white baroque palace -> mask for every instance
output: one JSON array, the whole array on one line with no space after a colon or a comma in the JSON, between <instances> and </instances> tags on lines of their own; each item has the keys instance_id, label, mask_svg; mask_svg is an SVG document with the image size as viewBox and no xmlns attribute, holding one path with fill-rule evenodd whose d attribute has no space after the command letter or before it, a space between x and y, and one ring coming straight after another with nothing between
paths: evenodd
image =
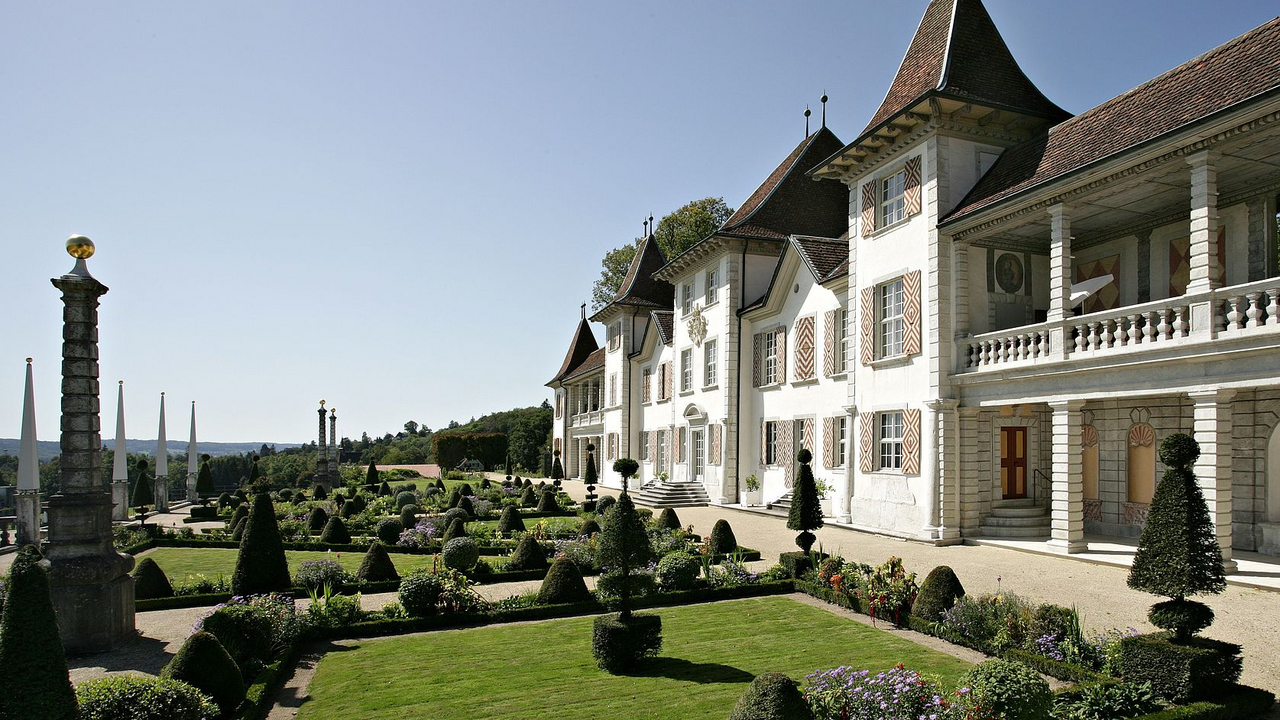
<instances>
[{"instance_id":1,"label":"white baroque palace","mask_svg":"<svg viewBox=\"0 0 1280 720\"><path fill-rule=\"evenodd\" d=\"M746 477L758 478L763 502L787 501L801 446L813 451L815 475L831 487L829 514L851 526L944 544L981 536L1044 538L1049 548L1068 553L1083 550L1085 533L1132 537L1139 533L1159 474L1158 445L1171 432L1193 433L1203 452L1195 466L1229 567L1232 548L1280 555L1280 273L1277 269L1276 199L1280 189L1280 18L1075 117L1048 100L1020 70L980 0L932 0L877 113L849 144L824 127L805 138L718 231L675 258L664 258L653 237L645 238L615 300L579 325L560 371L548 384L555 392L555 442L570 477L582 477L588 443L594 443L602 484L621 486L611 461L624 456L640 460L642 491L657 499L746 503ZM599 348L588 320L604 325L605 346Z\"/></svg>"}]
</instances>

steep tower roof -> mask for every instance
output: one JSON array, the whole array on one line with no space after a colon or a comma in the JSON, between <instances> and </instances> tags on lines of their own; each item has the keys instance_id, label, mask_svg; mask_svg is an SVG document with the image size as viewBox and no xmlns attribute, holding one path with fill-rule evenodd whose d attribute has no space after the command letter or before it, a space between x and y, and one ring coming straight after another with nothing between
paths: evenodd
<instances>
[{"instance_id":1,"label":"steep tower roof","mask_svg":"<svg viewBox=\"0 0 1280 720\"><path fill-rule=\"evenodd\" d=\"M839 183L815 183L805 173L816 164L839 150L844 145L830 129L822 127L799 143L719 230L718 234L777 240L784 240L792 234L838 237L848 231L848 188Z\"/></svg>"},{"instance_id":2,"label":"steep tower roof","mask_svg":"<svg viewBox=\"0 0 1280 720\"><path fill-rule=\"evenodd\" d=\"M587 319L583 317L578 326L565 359L559 371L547 384L550 385L562 380L579 368L599 347Z\"/></svg>"},{"instance_id":3,"label":"steep tower roof","mask_svg":"<svg viewBox=\"0 0 1280 720\"><path fill-rule=\"evenodd\" d=\"M674 300L674 287L671 283L654 278L653 274L666 264L666 259L655 237L651 234L641 240L625 276L613 300L591 318L602 322L615 306L627 306L647 309L672 307Z\"/></svg>"}]
</instances>

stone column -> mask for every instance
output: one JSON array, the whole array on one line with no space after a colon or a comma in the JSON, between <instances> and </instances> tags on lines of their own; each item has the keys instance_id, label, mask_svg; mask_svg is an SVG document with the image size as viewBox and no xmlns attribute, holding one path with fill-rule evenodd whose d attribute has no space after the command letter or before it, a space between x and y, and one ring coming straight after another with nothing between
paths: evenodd
<instances>
[{"instance_id":1,"label":"stone column","mask_svg":"<svg viewBox=\"0 0 1280 720\"><path fill-rule=\"evenodd\" d=\"M39 545L41 539L40 526L41 509L40 504L38 454L35 415L32 358L27 358L26 377L19 453L16 500L16 543L18 547L30 544Z\"/></svg>"},{"instance_id":2,"label":"stone column","mask_svg":"<svg viewBox=\"0 0 1280 720\"><path fill-rule=\"evenodd\" d=\"M1137 241L1137 303L1145 303L1151 301L1151 239L1152 231L1148 229L1136 233Z\"/></svg>"},{"instance_id":3,"label":"stone column","mask_svg":"<svg viewBox=\"0 0 1280 720\"><path fill-rule=\"evenodd\" d=\"M329 422L329 458L327 470L328 475L335 484L340 485L338 470L338 448L336 432L336 408L331 408Z\"/></svg>"},{"instance_id":4,"label":"stone column","mask_svg":"<svg viewBox=\"0 0 1280 720\"><path fill-rule=\"evenodd\" d=\"M941 399L928 402L933 417L937 449L936 456L937 497L933 523L936 528L935 539L940 544L954 544L960 542L960 506L961 498L960 477L959 414L958 401L951 399Z\"/></svg>"},{"instance_id":5,"label":"stone column","mask_svg":"<svg viewBox=\"0 0 1280 720\"><path fill-rule=\"evenodd\" d=\"M1084 539L1083 476L1082 447L1080 441L1083 400L1049 402L1053 413L1052 426L1053 443L1052 458L1051 527L1051 538L1046 545L1052 549L1066 553L1077 553L1087 550L1087 544Z\"/></svg>"},{"instance_id":6,"label":"stone column","mask_svg":"<svg viewBox=\"0 0 1280 720\"><path fill-rule=\"evenodd\" d=\"M1268 213L1268 199L1264 196L1259 196L1247 202L1248 218L1248 282L1254 282L1265 279L1274 271L1274 265L1268 262L1273 244L1268 242L1270 236L1269 229L1274 227L1275 212Z\"/></svg>"},{"instance_id":7,"label":"stone column","mask_svg":"<svg viewBox=\"0 0 1280 720\"><path fill-rule=\"evenodd\" d=\"M1191 199L1189 260L1190 276L1187 289L1188 294L1206 291L1218 286L1219 259L1216 252L1216 244L1219 219L1217 204L1217 188L1215 163L1219 156L1217 152L1205 150L1188 157L1187 161L1191 168Z\"/></svg>"},{"instance_id":8,"label":"stone column","mask_svg":"<svg viewBox=\"0 0 1280 720\"><path fill-rule=\"evenodd\" d=\"M1221 550L1225 569L1231 573L1237 569L1232 557L1232 460L1231 456L1232 414L1231 400L1235 390L1209 390L1189 393L1193 406L1193 435L1200 447L1200 456L1194 466L1194 471L1207 503Z\"/></svg>"},{"instance_id":9,"label":"stone column","mask_svg":"<svg viewBox=\"0 0 1280 720\"><path fill-rule=\"evenodd\" d=\"M326 401L321 400L318 412L318 433L317 456L315 478L315 483L329 489L328 482L328 457L326 441L325 420L326 411L324 406Z\"/></svg>"},{"instance_id":10,"label":"stone column","mask_svg":"<svg viewBox=\"0 0 1280 720\"><path fill-rule=\"evenodd\" d=\"M978 470L983 460L990 462L990 457L984 458L980 452L978 439L980 406L962 406L957 409L957 417L959 438L958 468L968 469L969 474L960 473L958 478L959 510L959 522L962 536L968 532L977 533L980 524L982 508L980 490L980 483L986 483L986 479L978 480ZM971 478L967 483L963 478Z\"/></svg>"},{"instance_id":11,"label":"stone column","mask_svg":"<svg viewBox=\"0 0 1280 720\"><path fill-rule=\"evenodd\" d=\"M936 540L939 521L939 500L942 494L942 480L939 474L941 463L938 444L939 430L939 412L941 408L936 399L925 403L926 408L921 419L920 468L921 479L925 482L926 491L920 502L925 525L919 533L920 538L929 541Z\"/></svg>"},{"instance_id":12,"label":"stone column","mask_svg":"<svg viewBox=\"0 0 1280 720\"><path fill-rule=\"evenodd\" d=\"M168 476L168 462L167 439L165 415L165 395L162 391L161 397L156 458L156 473L154 490L156 507L156 512L169 512L168 500L169 483Z\"/></svg>"},{"instance_id":13,"label":"stone column","mask_svg":"<svg viewBox=\"0 0 1280 720\"><path fill-rule=\"evenodd\" d=\"M71 238L67 247L80 258L72 272L51 281L62 291L64 303L60 491L49 499L49 535L46 556L50 562L51 595L67 653L101 652L135 633L133 577L129 576L134 559L115 550L112 543L111 498L103 474L100 436L97 328L98 299L108 288L90 276L84 261L93 251L87 238Z\"/></svg>"},{"instance_id":14,"label":"stone column","mask_svg":"<svg viewBox=\"0 0 1280 720\"><path fill-rule=\"evenodd\" d=\"M956 321L955 334L957 338L967 338L970 334L970 300L969 259L971 243L963 240L956 240L953 244L955 257L954 262L955 306Z\"/></svg>"},{"instance_id":15,"label":"stone column","mask_svg":"<svg viewBox=\"0 0 1280 720\"><path fill-rule=\"evenodd\" d=\"M1046 319L1051 322L1063 321L1073 315L1070 300L1073 266L1072 264L1070 206L1060 203L1049 208L1051 223L1050 294L1050 305ZM1070 333L1066 327L1058 327L1050 330L1050 353L1052 357L1064 359L1069 355Z\"/></svg>"},{"instance_id":16,"label":"stone column","mask_svg":"<svg viewBox=\"0 0 1280 720\"><path fill-rule=\"evenodd\" d=\"M129 485L123 395L123 380L118 382L118 393L117 416L115 444L113 455L113 470L111 486L111 492L113 505L111 518L115 521L128 521Z\"/></svg>"}]
</instances>

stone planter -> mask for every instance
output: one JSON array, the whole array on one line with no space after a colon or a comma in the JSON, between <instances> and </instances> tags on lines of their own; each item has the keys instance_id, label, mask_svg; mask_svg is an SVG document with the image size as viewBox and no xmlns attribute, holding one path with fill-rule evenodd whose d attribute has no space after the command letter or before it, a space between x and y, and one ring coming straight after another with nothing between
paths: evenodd
<instances>
[{"instance_id":1,"label":"stone planter","mask_svg":"<svg viewBox=\"0 0 1280 720\"><path fill-rule=\"evenodd\" d=\"M756 507L761 505L762 499L762 490L758 489L754 491L742 491L742 505L750 507Z\"/></svg>"}]
</instances>

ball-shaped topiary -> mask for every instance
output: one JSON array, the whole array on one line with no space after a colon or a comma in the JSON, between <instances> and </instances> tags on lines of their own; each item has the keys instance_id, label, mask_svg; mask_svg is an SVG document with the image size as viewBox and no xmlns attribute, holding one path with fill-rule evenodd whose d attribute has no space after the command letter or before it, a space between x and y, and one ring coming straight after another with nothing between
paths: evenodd
<instances>
[{"instance_id":1,"label":"ball-shaped topiary","mask_svg":"<svg viewBox=\"0 0 1280 720\"><path fill-rule=\"evenodd\" d=\"M379 542L373 542L363 558L356 574L357 579L364 582L399 581L400 577L383 544Z\"/></svg>"},{"instance_id":2,"label":"ball-shaped topiary","mask_svg":"<svg viewBox=\"0 0 1280 720\"><path fill-rule=\"evenodd\" d=\"M553 562L540 587L537 598L538 604L556 604L580 602L590 600L592 596L586 585L581 572L574 561L566 557L560 557Z\"/></svg>"},{"instance_id":3,"label":"ball-shaped topiary","mask_svg":"<svg viewBox=\"0 0 1280 720\"><path fill-rule=\"evenodd\" d=\"M132 574L134 579L134 593L136 599L147 599L169 597L174 595L173 587L163 570L152 558L148 557L140 561Z\"/></svg>"},{"instance_id":4,"label":"ball-shaped topiary","mask_svg":"<svg viewBox=\"0 0 1280 720\"><path fill-rule=\"evenodd\" d=\"M775 672L767 672L754 678L729 715L729 720L811 720L814 716L800 691L796 682L784 674Z\"/></svg>"},{"instance_id":5,"label":"ball-shaped topiary","mask_svg":"<svg viewBox=\"0 0 1280 720\"><path fill-rule=\"evenodd\" d=\"M236 567L232 577L231 590L234 595L247 595L289 590L292 586L282 540L271 500L265 492L255 495L237 558Z\"/></svg>"},{"instance_id":6,"label":"ball-shaped topiary","mask_svg":"<svg viewBox=\"0 0 1280 720\"><path fill-rule=\"evenodd\" d=\"M738 548L737 540L728 521L720 518L714 525L708 543L709 551L716 555L728 555L734 553Z\"/></svg>"},{"instance_id":7,"label":"ball-shaped topiary","mask_svg":"<svg viewBox=\"0 0 1280 720\"><path fill-rule=\"evenodd\" d=\"M224 491L217 497L217 505L219 509L231 507L231 499L232 497L230 493Z\"/></svg>"},{"instance_id":8,"label":"ball-shaped topiary","mask_svg":"<svg viewBox=\"0 0 1280 720\"><path fill-rule=\"evenodd\" d=\"M479 558L479 548L476 542L470 537L456 537L445 542L441 555L443 561L446 566L452 569L464 572L471 570Z\"/></svg>"},{"instance_id":9,"label":"ball-shaped topiary","mask_svg":"<svg viewBox=\"0 0 1280 720\"><path fill-rule=\"evenodd\" d=\"M0 693L0 719L34 718L38 720L77 720L76 700L70 681L60 633L51 599L47 565L34 546L26 546L19 551L11 566L7 582L8 595L0 622L0 668L4 668L4 680L10 691Z\"/></svg>"},{"instance_id":10,"label":"ball-shaped topiary","mask_svg":"<svg viewBox=\"0 0 1280 720\"><path fill-rule=\"evenodd\" d=\"M294 582L299 586L310 591L321 591L327 586L336 592L342 586L350 583L354 580L351 575L338 561L330 559L304 561L298 566L294 575Z\"/></svg>"},{"instance_id":11,"label":"ball-shaped topiary","mask_svg":"<svg viewBox=\"0 0 1280 720\"><path fill-rule=\"evenodd\" d=\"M1029 667L1019 662L1002 659L993 659L982 663L968 672L960 681L959 686L970 688L968 702L977 705L992 716L1006 718L1010 720L1049 720L1053 707L1053 694L1047 681Z\"/></svg>"},{"instance_id":12,"label":"ball-shaped topiary","mask_svg":"<svg viewBox=\"0 0 1280 720\"><path fill-rule=\"evenodd\" d=\"M599 517L604 518L607 512L616 502L616 498L609 496L604 496L597 501L596 508L596 513Z\"/></svg>"},{"instance_id":13,"label":"ball-shaped topiary","mask_svg":"<svg viewBox=\"0 0 1280 720\"><path fill-rule=\"evenodd\" d=\"M228 715L244 701L246 693L240 670L218 639L208 632L198 631L187 638L177 653L161 671L161 677L186 682L210 696L224 715Z\"/></svg>"},{"instance_id":14,"label":"ball-shaped topiary","mask_svg":"<svg viewBox=\"0 0 1280 720\"><path fill-rule=\"evenodd\" d=\"M667 554L659 562L657 568L657 579L664 588L671 590L686 590L692 588L701 569L701 564L699 560L687 552L678 551Z\"/></svg>"},{"instance_id":15,"label":"ball-shaped topiary","mask_svg":"<svg viewBox=\"0 0 1280 720\"><path fill-rule=\"evenodd\" d=\"M655 522L656 527L664 529L674 530L678 530L683 527L677 514L673 508L665 508L659 514Z\"/></svg>"},{"instance_id":16,"label":"ball-shaped topiary","mask_svg":"<svg viewBox=\"0 0 1280 720\"><path fill-rule=\"evenodd\" d=\"M401 508L398 520L402 527L406 529L414 527L417 521L417 515L420 509L417 505L411 505Z\"/></svg>"},{"instance_id":17,"label":"ball-shaped topiary","mask_svg":"<svg viewBox=\"0 0 1280 720\"><path fill-rule=\"evenodd\" d=\"M612 469L620 475L622 479L622 487L624 491L628 488L629 479L636 476L639 470L639 463L631 458L619 458L612 464Z\"/></svg>"},{"instance_id":18,"label":"ball-shaped topiary","mask_svg":"<svg viewBox=\"0 0 1280 720\"><path fill-rule=\"evenodd\" d=\"M531 508L536 506L538 501L537 496L532 486L529 486L524 488L520 498L520 504L522 507Z\"/></svg>"},{"instance_id":19,"label":"ball-shaped topiary","mask_svg":"<svg viewBox=\"0 0 1280 720\"><path fill-rule=\"evenodd\" d=\"M583 520L578 533L584 536L590 536L599 533L601 529L597 521L591 517L583 518Z\"/></svg>"},{"instance_id":20,"label":"ball-shaped topiary","mask_svg":"<svg viewBox=\"0 0 1280 720\"><path fill-rule=\"evenodd\" d=\"M395 545L398 541L405 528L400 519L394 518L384 518L379 521L376 530L377 536L381 542L387 545Z\"/></svg>"},{"instance_id":21,"label":"ball-shaped topiary","mask_svg":"<svg viewBox=\"0 0 1280 720\"><path fill-rule=\"evenodd\" d=\"M556 493L552 488L548 487L542 491L536 510L540 512L559 513L562 509L558 502Z\"/></svg>"},{"instance_id":22,"label":"ball-shaped topiary","mask_svg":"<svg viewBox=\"0 0 1280 720\"><path fill-rule=\"evenodd\" d=\"M404 491L397 494L395 499L397 511L408 505L417 503L417 496L412 492Z\"/></svg>"},{"instance_id":23,"label":"ball-shaped topiary","mask_svg":"<svg viewBox=\"0 0 1280 720\"><path fill-rule=\"evenodd\" d=\"M525 525L520 515L519 511L516 507L508 505L503 509L497 524L496 531L503 535L510 535L516 532L522 532L526 530Z\"/></svg>"},{"instance_id":24,"label":"ball-shaped topiary","mask_svg":"<svg viewBox=\"0 0 1280 720\"><path fill-rule=\"evenodd\" d=\"M320 534L323 530L329 519L328 513L322 507L314 507L311 511L308 517L307 524L308 533L314 535Z\"/></svg>"},{"instance_id":25,"label":"ball-shaped topiary","mask_svg":"<svg viewBox=\"0 0 1280 720\"><path fill-rule=\"evenodd\" d=\"M511 556L507 566L511 570L536 570L548 568L548 564L545 550L537 540L530 535L525 535L517 545Z\"/></svg>"},{"instance_id":26,"label":"ball-shaped topiary","mask_svg":"<svg viewBox=\"0 0 1280 720\"><path fill-rule=\"evenodd\" d=\"M81 682L76 687L76 695L80 710L79 720L204 720L218 716L220 711L217 705L198 689L188 683L173 679L126 675L114 675Z\"/></svg>"},{"instance_id":27,"label":"ball-shaped topiary","mask_svg":"<svg viewBox=\"0 0 1280 720\"><path fill-rule=\"evenodd\" d=\"M442 516L442 526L447 529L448 526L456 519L460 519L467 523L471 518L462 509L454 508L446 511Z\"/></svg>"},{"instance_id":28,"label":"ball-shaped topiary","mask_svg":"<svg viewBox=\"0 0 1280 720\"><path fill-rule=\"evenodd\" d=\"M351 541L351 535L341 517L337 516L331 516L320 537L320 541L324 543L333 544L349 544Z\"/></svg>"},{"instance_id":29,"label":"ball-shaped topiary","mask_svg":"<svg viewBox=\"0 0 1280 720\"><path fill-rule=\"evenodd\" d=\"M938 622L941 618L942 614L951 608L959 598L964 596L965 591L954 571L948 566L936 566L929 574L921 585L910 613L929 622Z\"/></svg>"},{"instance_id":30,"label":"ball-shaped topiary","mask_svg":"<svg viewBox=\"0 0 1280 720\"><path fill-rule=\"evenodd\" d=\"M797 455L797 459L800 464L799 476L796 481L788 517L787 528L800 531L795 542L803 553L809 553L816 539L811 530L822 528L824 524L820 499L816 489L816 484L810 465L812 454L808 449L801 449Z\"/></svg>"},{"instance_id":31,"label":"ball-shaped topiary","mask_svg":"<svg viewBox=\"0 0 1280 720\"><path fill-rule=\"evenodd\" d=\"M491 482L488 477L484 477L481 481L479 485L479 489L490 489L492 486Z\"/></svg>"},{"instance_id":32,"label":"ball-shaped topiary","mask_svg":"<svg viewBox=\"0 0 1280 720\"><path fill-rule=\"evenodd\" d=\"M442 537L442 542L445 544L454 539L467 537L467 533L465 528L466 522L463 518L457 517L450 522Z\"/></svg>"},{"instance_id":33,"label":"ball-shaped topiary","mask_svg":"<svg viewBox=\"0 0 1280 720\"><path fill-rule=\"evenodd\" d=\"M437 606L444 587L437 576L424 570L420 570L407 575L402 579L398 592L398 601L409 616L416 617L432 615L437 612Z\"/></svg>"}]
</instances>

